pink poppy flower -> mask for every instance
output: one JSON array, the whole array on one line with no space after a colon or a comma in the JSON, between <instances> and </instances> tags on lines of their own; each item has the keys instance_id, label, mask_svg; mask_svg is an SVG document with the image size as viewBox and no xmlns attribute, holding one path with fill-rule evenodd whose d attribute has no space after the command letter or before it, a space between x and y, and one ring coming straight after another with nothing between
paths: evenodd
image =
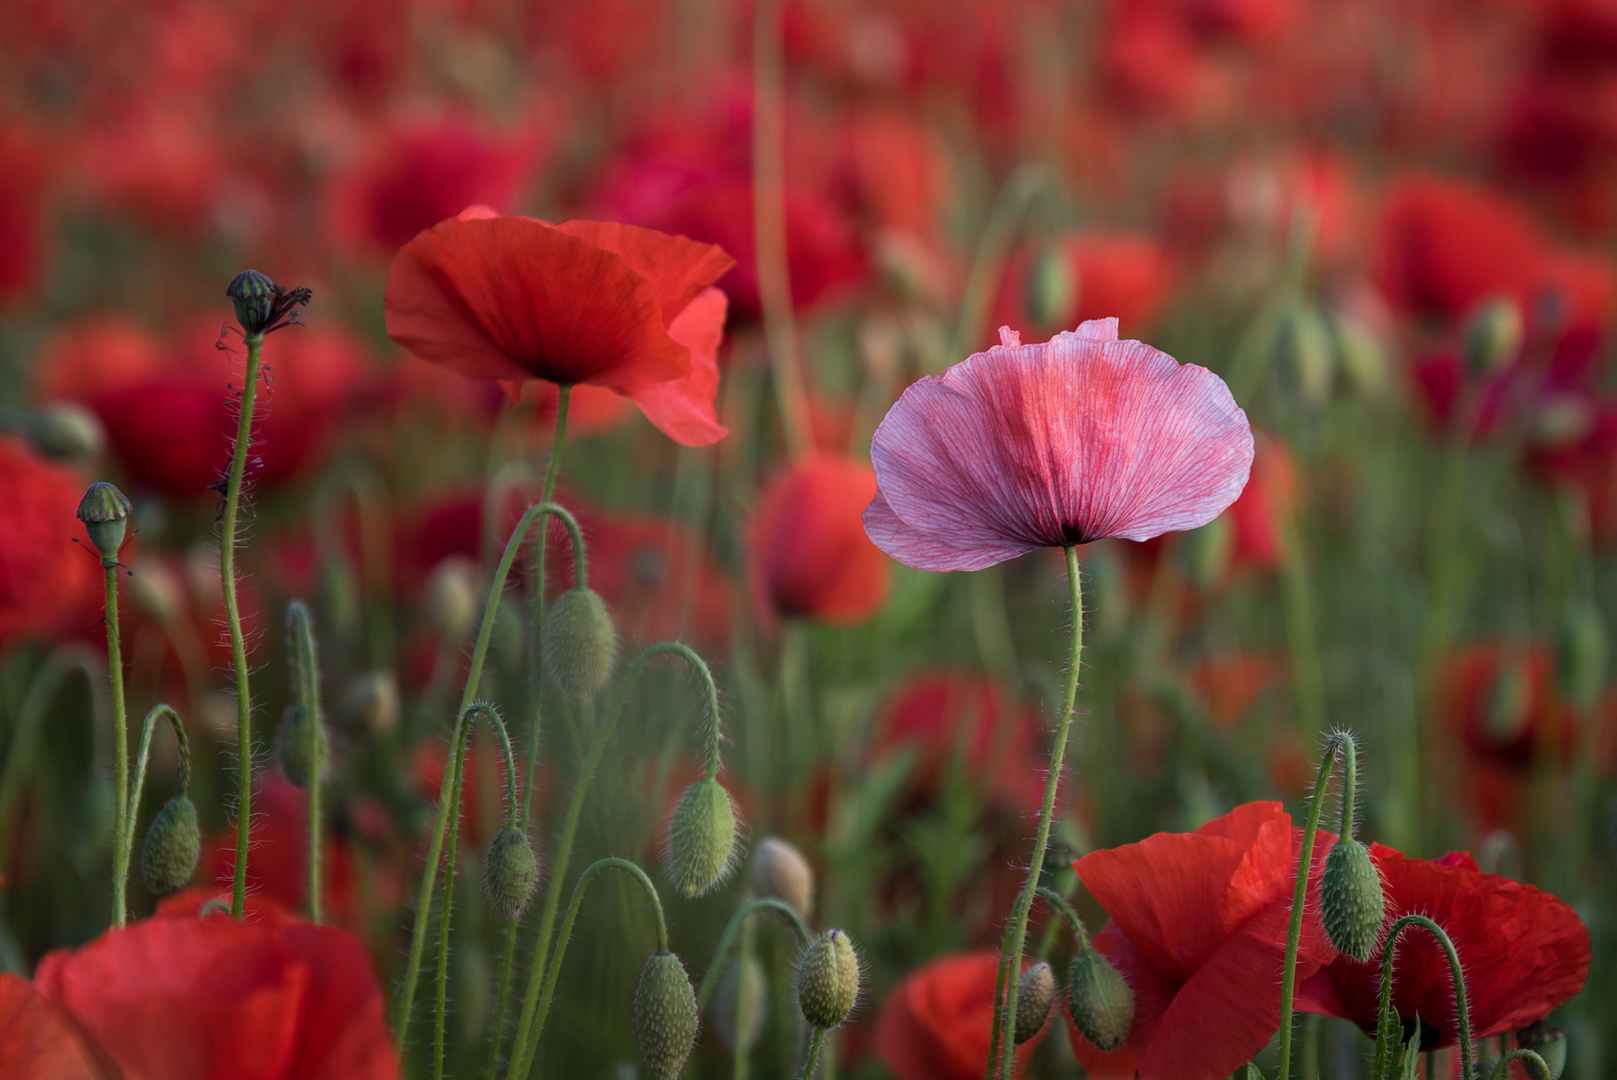
<instances>
[{"instance_id":1,"label":"pink poppy flower","mask_svg":"<svg viewBox=\"0 0 1617 1080\"><path fill-rule=\"evenodd\" d=\"M871 449L879 490L864 514L866 530L875 544L906 565L933 571L981 569L1040 547L1080 544L1112 536L1142 541L1169 531L1194 529L1218 516L1241 494L1255 453L1251 427L1222 380L1204 368L1184 364L1138 341L1117 341L1117 319L1091 320L1042 344L1023 346L1016 331L1001 328L1002 345L974 355L939 377L925 377L908 388L877 429Z\"/></svg>"}]
</instances>

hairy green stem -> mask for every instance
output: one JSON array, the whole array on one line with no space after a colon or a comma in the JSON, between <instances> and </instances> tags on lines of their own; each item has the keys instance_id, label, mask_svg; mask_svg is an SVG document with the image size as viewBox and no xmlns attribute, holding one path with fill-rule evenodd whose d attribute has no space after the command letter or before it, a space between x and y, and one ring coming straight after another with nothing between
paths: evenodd
<instances>
[{"instance_id":1,"label":"hairy green stem","mask_svg":"<svg viewBox=\"0 0 1617 1080\"><path fill-rule=\"evenodd\" d=\"M241 490L248 451L252 440L252 424L263 340L262 333L245 337L247 354L244 381L240 397L238 426L227 476L224 507L221 518L220 569L232 655L237 703L237 811L236 846L231 907L231 915L240 920L244 912L250 839L253 760L252 756L250 679L236 587L235 566L236 534Z\"/></svg>"},{"instance_id":2,"label":"hairy green stem","mask_svg":"<svg viewBox=\"0 0 1617 1080\"><path fill-rule=\"evenodd\" d=\"M180 788L181 794L188 794L191 772L191 762L188 738L179 716L172 707L161 703L150 709L143 721L141 738L131 788L128 799L124 831L118 834L116 841L122 848L122 863L126 874L132 855L138 810L142 794L151 743L158 719L166 717L170 721L178 743Z\"/></svg>"},{"instance_id":3,"label":"hairy green stem","mask_svg":"<svg viewBox=\"0 0 1617 1080\"><path fill-rule=\"evenodd\" d=\"M1522 1048L1511 1051L1503 1055L1490 1074L1490 1080L1504 1080L1509 1077L1509 1066L1511 1062L1519 1060L1532 1066L1536 1071L1536 1080L1552 1080L1553 1074L1546 1061L1534 1050Z\"/></svg>"},{"instance_id":4,"label":"hairy green stem","mask_svg":"<svg viewBox=\"0 0 1617 1080\"><path fill-rule=\"evenodd\" d=\"M801 1076L803 1080L812 1080L819 1062L822 1046L827 1033L825 1029L815 1028L812 1035L808 1053Z\"/></svg>"},{"instance_id":5,"label":"hairy green stem","mask_svg":"<svg viewBox=\"0 0 1617 1080\"><path fill-rule=\"evenodd\" d=\"M298 703L307 711L308 744L308 835L307 839L308 881L308 913L310 922L319 925L322 919L321 910L321 783L325 767L321 736L322 732L317 649L309 609L301 601L293 601L286 612Z\"/></svg>"},{"instance_id":6,"label":"hairy green stem","mask_svg":"<svg viewBox=\"0 0 1617 1080\"><path fill-rule=\"evenodd\" d=\"M800 946L805 947L812 942L813 936L799 912L788 903L774 898L753 898L739 906L724 928L698 992L698 1005L704 1008L715 988L722 969L723 961L737 933L753 914L762 911L771 911L783 917L796 933Z\"/></svg>"},{"instance_id":7,"label":"hairy green stem","mask_svg":"<svg viewBox=\"0 0 1617 1080\"><path fill-rule=\"evenodd\" d=\"M1076 945L1080 955L1090 948L1087 932L1081 919L1066 899L1052 889L1042 886L1037 889L1036 895L1047 902L1071 927Z\"/></svg>"},{"instance_id":8,"label":"hairy green stem","mask_svg":"<svg viewBox=\"0 0 1617 1080\"><path fill-rule=\"evenodd\" d=\"M1393 974L1397 944L1402 931L1411 926L1423 927L1437 940L1449 961L1455 1004L1463 1077L1475 1076L1466 988L1463 970L1455 947L1446 932L1434 920L1422 915L1412 914L1401 917L1389 928L1383 949L1374 1069L1375 1080L1385 1080L1395 1022L1392 1018L1391 1001Z\"/></svg>"},{"instance_id":9,"label":"hairy green stem","mask_svg":"<svg viewBox=\"0 0 1617 1080\"><path fill-rule=\"evenodd\" d=\"M1056 184L1051 170L1043 164L1029 163L1018 167L1004 183L992 207L977 246L961 302L949 357L959 359L975 349L983 331L1009 248L1024 216L1035 198Z\"/></svg>"},{"instance_id":10,"label":"hairy green stem","mask_svg":"<svg viewBox=\"0 0 1617 1080\"><path fill-rule=\"evenodd\" d=\"M127 918L126 894L128 867L128 854L122 839L128 828L126 805L128 797L129 777L127 722L119 624L117 577L117 556L102 556L104 575L107 658L113 717L115 787L114 815L113 902L112 924L116 927L124 926Z\"/></svg>"}]
</instances>

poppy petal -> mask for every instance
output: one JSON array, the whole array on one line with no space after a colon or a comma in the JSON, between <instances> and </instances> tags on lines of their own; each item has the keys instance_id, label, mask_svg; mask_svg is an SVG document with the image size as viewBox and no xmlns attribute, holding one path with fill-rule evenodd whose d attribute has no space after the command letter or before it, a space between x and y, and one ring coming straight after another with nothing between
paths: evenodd
<instances>
[{"instance_id":1,"label":"poppy petal","mask_svg":"<svg viewBox=\"0 0 1617 1080\"><path fill-rule=\"evenodd\" d=\"M573 220L554 226L557 230L582 239L596 247L616 254L635 272L650 282L671 335L674 321L700 295L737 264L721 247L654 230L616 222Z\"/></svg>"},{"instance_id":2,"label":"poppy petal","mask_svg":"<svg viewBox=\"0 0 1617 1080\"><path fill-rule=\"evenodd\" d=\"M707 446L719 441L728 431L718 420L714 405L719 383L717 352L722 339L727 310L727 297L720 289L709 287L696 296L668 325L669 338L690 350L691 372L682 378L650 384L634 391L630 396L652 424L676 442L686 446Z\"/></svg>"},{"instance_id":3,"label":"poppy petal","mask_svg":"<svg viewBox=\"0 0 1617 1080\"><path fill-rule=\"evenodd\" d=\"M0 973L0 1075L12 1080L99 1080L107 1074L97 1064L66 1016L27 981L15 975Z\"/></svg>"}]
</instances>

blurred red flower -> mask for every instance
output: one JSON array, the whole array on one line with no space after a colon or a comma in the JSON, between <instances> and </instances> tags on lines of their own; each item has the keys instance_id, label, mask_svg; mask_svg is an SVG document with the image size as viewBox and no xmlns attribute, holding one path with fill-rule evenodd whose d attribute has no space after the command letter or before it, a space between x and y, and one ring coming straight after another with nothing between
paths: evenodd
<instances>
[{"instance_id":1,"label":"blurred red flower","mask_svg":"<svg viewBox=\"0 0 1617 1080\"><path fill-rule=\"evenodd\" d=\"M878 758L906 748L917 755L909 782L921 792L935 790L952 755L959 755L967 775L983 786L987 792L1018 811L1036 812L1041 805L1043 790L1036 712L1014 701L1001 685L986 677L940 672L913 676L897 688L882 709L871 744L872 754Z\"/></svg>"},{"instance_id":2,"label":"blurred red flower","mask_svg":"<svg viewBox=\"0 0 1617 1080\"><path fill-rule=\"evenodd\" d=\"M979 1080L987 1068L999 954L986 951L940 957L911 973L885 996L877 1016L874 1044L876 1058L900 1080ZM1049 1023L1040 1034L1017 1049L1017 1067L1019 1072L1049 1029Z\"/></svg>"},{"instance_id":3,"label":"blurred red flower","mask_svg":"<svg viewBox=\"0 0 1617 1080\"><path fill-rule=\"evenodd\" d=\"M1043 344L1023 346L1014 330L1001 329L1002 346L975 354L938 377L926 377L911 385L879 426L871 446L879 489L864 515L867 531L879 547L908 565L933 571L980 569L1040 547L1085 543L1111 536L1140 540L1205 524L1233 503L1248 479L1254 443L1246 418L1219 377L1135 341L1117 341L1117 319L1090 321Z\"/></svg>"},{"instance_id":4,"label":"blurred red flower","mask_svg":"<svg viewBox=\"0 0 1617 1080\"><path fill-rule=\"evenodd\" d=\"M1282 556L1281 543L1282 515L1291 515L1296 495L1296 470L1290 453L1285 445L1276 439L1266 436L1257 438L1251 474L1247 485L1228 511L1233 527L1231 554L1231 569L1272 570L1278 568Z\"/></svg>"},{"instance_id":5,"label":"blurred red flower","mask_svg":"<svg viewBox=\"0 0 1617 1080\"><path fill-rule=\"evenodd\" d=\"M789 465L764 488L747 524L750 585L761 617L768 622L779 616L801 616L843 625L860 622L874 615L886 600L891 564L866 535L859 515L877 491L876 474L863 462L817 451Z\"/></svg>"},{"instance_id":6,"label":"blurred red flower","mask_svg":"<svg viewBox=\"0 0 1617 1080\"><path fill-rule=\"evenodd\" d=\"M0 1074L11 1080L103 1080L104 1074L66 1016L26 980L9 973L0 973Z\"/></svg>"},{"instance_id":7,"label":"blurred red flower","mask_svg":"<svg viewBox=\"0 0 1617 1080\"><path fill-rule=\"evenodd\" d=\"M1237 728L1246 718L1247 714L1259 700L1284 674L1286 667L1283 657L1274 654L1255 653L1211 657L1196 667L1192 674L1192 683L1214 722L1227 729Z\"/></svg>"},{"instance_id":8,"label":"blurred red flower","mask_svg":"<svg viewBox=\"0 0 1617 1080\"><path fill-rule=\"evenodd\" d=\"M1094 939L1094 946L1113 963L1134 992L1135 1018L1126 1046L1112 1054L1101 1053L1069 1024L1069 1038L1080 1062L1092 1077L1135 1076L1143 1080L1208 1080L1228 1076L1268 1044L1280 1021L1281 980L1300 836L1279 802L1248 803L1188 834L1159 833L1143 841L1093 853L1074 863L1081 882L1112 918ZM1323 833L1316 844L1297 968L1299 979L1312 974L1337 956L1320 923L1317 876L1333 837Z\"/></svg>"},{"instance_id":9,"label":"blurred red flower","mask_svg":"<svg viewBox=\"0 0 1617 1080\"><path fill-rule=\"evenodd\" d=\"M1165 247L1155 238L1138 233L1083 233L1055 242L1048 254L1058 260L1060 279L1041 288L1033 275L1053 269L1044 267L1032 249L1024 250L1008 262L993 306L993 324L1023 326L1030 337L1050 337L1065 327L1114 315L1120 328L1137 334L1147 330L1170 293L1174 274Z\"/></svg>"},{"instance_id":10,"label":"blurred red flower","mask_svg":"<svg viewBox=\"0 0 1617 1080\"><path fill-rule=\"evenodd\" d=\"M15 440L0 435L0 557L0 649L22 636L48 635L68 628L78 618L89 628L99 593L100 573L92 551L71 542L82 530L75 517L85 485L74 473L40 459Z\"/></svg>"},{"instance_id":11,"label":"blurred red flower","mask_svg":"<svg viewBox=\"0 0 1617 1080\"><path fill-rule=\"evenodd\" d=\"M1376 842L1370 852L1382 876L1388 922L1410 913L1426 914L1443 927L1455 945L1466 976L1472 1037L1483 1038L1519 1029L1547 1015L1582 989L1591 959L1591 935L1571 906L1528 884L1481 872L1469 854L1451 853L1436 861L1414 859ZM1450 966L1439 945L1425 932L1413 927L1400 934L1395 961L1392 1003L1409 1036L1418 1014L1422 1050L1456 1044L1457 1032ZM1379 947L1366 965L1341 956L1298 984L1298 1009L1351 1020L1372 1035L1375 1031L1382 959Z\"/></svg>"},{"instance_id":12,"label":"blurred red flower","mask_svg":"<svg viewBox=\"0 0 1617 1080\"><path fill-rule=\"evenodd\" d=\"M420 357L474 378L500 380L514 397L521 382L536 378L557 383L588 383L609 388L633 400L657 428L684 445L710 445L725 434L712 408L718 385L716 357L725 318L726 296L711 286L734 262L722 249L647 229L602 222L572 221L555 227L533 218L499 216L486 207L474 207L416 236L392 261L384 302L389 336Z\"/></svg>"},{"instance_id":13,"label":"blurred red flower","mask_svg":"<svg viewBox=\"0 0 1617 1080\"><path fill-rule=\"evenodd\" d=\"M34 139L25 131L0 127L0 303L31 290L37 278L45 241L41 201L46 161L45 155Z\"/></svg>"}]
</instances>

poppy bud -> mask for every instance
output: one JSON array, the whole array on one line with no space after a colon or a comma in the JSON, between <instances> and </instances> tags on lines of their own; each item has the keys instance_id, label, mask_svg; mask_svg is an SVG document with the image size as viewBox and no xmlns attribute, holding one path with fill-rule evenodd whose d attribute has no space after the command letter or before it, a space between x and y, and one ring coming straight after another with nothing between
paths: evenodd
<instances>
[{"instance_id":1,"label":"poppy bud","mask_svg":"<svg viewBox=\"0 0 1617 1080\"><path fill-rule=\"evenodd\" d=\"M525 833L515 828L505 827L498 831L488 846L484 862L484 892L489 905L503 920L512 921L520 916L536 887L539 877L538 859Z\"/></svg>"},{"instance_id":2,"label":"poppy bud","mask_svg":"<svg viewBox=\"0 0 1617 1080\"><path fill-rule=\"evenodd\" d=\"M330 759L328 737L323 723L302 703L292 703L283 712L276 742L276 758L284 775L295 785L307 789L313 778L323 781L326 764ZM318 740L322 772L320 777L314 778L314 763L311 757L311 735Z\"/></svg>"},{"instance_id":3,"label":"poppy bud","mask_svg":"<svg viewBox=\"0 0 1617 1080\"><path fill-rule=\"evenodd\" d=\"M392 671L376 670L355 677L346 687L343 697L343 713L350 723L375 737L385 736L396 728L400 711L400 701L397 680Z\"/></svg>"},{"instance_id":4,"label":"poppy bud","mask_svg":"<svg viewBox=\"0 0 1617 1080\"><path fill-rule=\"evenodd\" d=\"M682 1073L696 1040L699 1018L696 996L682 963L670 952L657 952L648 958L642 972L633 1002L633 1021L638 1047L649 1080L676 1080Z\"/></svg>"},{"instance_id":5,"label":"poppy bud","mask_svg":"<svg viewBox=\"0 0 1617 1080\"><path fill-rule=\"evenodd\" d=\"M1322 918L1330 941L1340 952L1360 962L1366 962L1379 937L1384 915L1384 898L1381 880L1366 848L1352 837L1344 836L1337 841L1327 857L1322 876Z\"/></svg>"},{"instance_id":6,"label":"poppy bud","mask_svg":"<svg viewBox=\"0 0 1617 1080\"><path fill-rule=\"evenodd\" d=\"M269 278L256 270L246 270L235 276L227 288L227 296L233 301L236 317L243 332L249 336L263 331L268 327L275 296L275 285Z\"/></svg>"},{"instance_id":7,"label":"poppy bud","mask_svg":"<svg viewBox=\"0 0 1617 1080\"><path fill-rule=\"evenodd\" d=\"M101 449L105 441L104 429L95 414L78 404L67 402L55 402L41 407L29 418L28 437L33 447L45 456L65 460L75 460L95 454Z\"/></svg>"},{"instance_id":8,"label":"poppy bud","mask_svg":"<svg viewBox=\"0 0 1617 1080\"><path fill-rule=\"evenodd\" d=\"M1390 368L1385 343L1369 324L1354 316L1339 313L1331 320L1335 334L1334 342L1341 369L1349 385L1361 394L1375 397L1385 391L1390 380Z\"/></svg>"},{"instance_id":9,"label":"poppy bud","mask_svg":"<svg viewBox=\"0 0 1617 1080\"><path fill-rule=\"evenodd\" d=\"M687 789L673 815L666 864L667 875L678 891L687 898L699 897L721 883L733 868L734 852L737 828L734 807L728 792L715 780L704 779L694 783Z\"/></svg>"},{"instance_id":10,"label":"poppy bud","mask_svg":"<svg viewBox=\"0 0 1617 1080\"><path fill-rule=\"evenodd\" d=\"M1534 1051L1543 1059L1550 1072L1550 1080L1559 1080L1566 1065L1568 1043L1566 1029L1540 1019L1530 1026L1515 1033L1518 1047Z\"/></svg>"},{"instance_id":11,"label":"poppy bud","mask_svg":"<svg viewBox=\"0 0 1617 1080\"><path fill-rule=\"evenodd\" d=\"M160 896L177 891L189 883L197 865L200 849L200 837L196 807L186 795L180 795L169 799L149 824L142 846L140 870L142 881L152 894Z\"/></svg>"},{"instance_id":12,"label":"poppy bud","mask_svg":"<svg viewBox=\"0 0 1617 1080\"><path fill-rule=\"evenodd\" d=\"M1066 326L1077 307L1080 283L1063 251L1056 247L1046 247L1034 259L1024 283L1024 307L1030 322L1037 327Z\"/></svg>"},{"instance_id":13,"label":"poppy bud","mask_svg":"<svg viewBox=\"0 0 1617 1080\"><path fill-rule=\"evenodd\" d=\"M177 574L163 561L143 558L134 565L129 578L129 595L137 609L150 616L163 626L171 626L180 615L186 602L185 590Z\"/></svg>"},{"instance_id":14,"label":"poppy bud","mask_svg":"<svg viewBox=\"0 0 1617 1080\"><path fill-rule=\"evenodd\" d=\"M1557 670L1560 686L1569 699L1581 708L1588 709L1595 703L1605 682L1608 644L1606 627L1595 604L1580 603L1569 607L1563 616L1557 637Z\"/></svg>"},{"instance_id":15,"label":"poppy bud","mask_svg":"<svg viewBox=\"0 0 1617 1080\"><path fill-rule=\"evenodd\" d=\"M105 563L109 560L115 561L124 540L131 504L121 491L110 483L98 482L90 486L81 500L77 512L78 519L84 523L89 539Z\"/></svg>"},{"instance_id":16,"label":"poppy bud","mask_svg":"<svg viewBox=\"0 0 1617 1080\"><path fill-rule=\"evenodd\" d=\"M459 641L471 631L479 615L478 568L470 559L454 556L443 560L433 569L425 588L425 608L432 625L449 641Z\"/></svg>"},{"instance_id":17,"label":"poppy bud","mask_svg":"<svg viewBox=\"0 0 1617 1080\"><path fill-rule=\"evenodd\" d=\"M1132 991L1107 958L1092 948L1086 948L1070 965L1067 989L1067 1009L1074 1024L1081 1034L1100 1050L1108 1053L1117 1050L1127 1038L1132 1024L1135 1004Z\"/></svg>"},{"instance_id":18,"label":"poppy bud","mask_svg":"<svg viewBox=\"0 0 1617 1080\"><path fill-rule=\"evenodd\" d=\"M1014 1030L1014 1040L1017 1046L1027 1042L1038 1034L1047 1021L1054 995L1055 987L1051 965L1040 961L1023 973L1019 981L1018 998Z\"/></svg>"},{"instance_id":19,"label":"poppy bud","mask_svg":"<svg viewBox=\"0 0 1617 1080\"><path fill-rule=\"evenodd\" d=\"M781 900L792 907L806 919L812 910L815 885L814 873L807 860L795 846L777 837L766 837L755 847L749 868L749 884L753 892L760 896Z\"/></svg>"},{"instance_id":20,"label":"poppy bud","mask_svg":"<svg viewBox=\"0 0 1617 1080\"><path fill-rule=\"evenodd\" d=\"M1289 312L1282 325L1279 344L1280 354L1298 394L1306 403L1321 405L1329 396L1335 367L1330 329L1323 317L1312 304L1299 303Z\"/></svg>"},{"instance_id":21,"label":"poppy bud","mask_svg":"<svg viewBox=\"0 0 1617 1080\"><path fill-rule=\"evenodd\" d=\"M576 703L583 704L593 699L605 684L610 674L616 650L616 627L600 595L587 587L574 587L563 594L546 614L543 629L542 652L545 667L560 688Z\"/></svg>"},{"instance_id":22,"label":"poppy bud","mask_svg":"<svg viewBox=\"0 0 1617 1080\"><path fill-rule=\"evenodd\" d=\"M729 963L713 998L712 1019L717 1033L725 1046L733 1050L739 1045L750 1050L760 1039L767 1010L767 979L762 965L755 956L748 954L739 962Z\"/></svg>"},{"instance_id":23,"label":"poppy bud","mask_svg":"<svg viewBox=\"0 0 1617 1080\"><path fill-rule=\"evenodd\" d=\"M1472 372L1486 375L1500 370L1513 362L1521 346L1523 335L1523 323L1521 311L1513 300L1502 297L1495 299L1478 309L1468 320L1464 334L1464 354L1466 362Z\"/></svg>"},{"instance_id":24,"label":"poppy bud","mask_svg":"<svg viewBox=\"0 0 1617 1080\"><path fill-rule=\"evenodd\" d=\"M847 1019L857 1000L860 988L859 960L848 936L840 930L828 930L808 945L799 958L796 987L799 1007L804 1020L820 1030L835 1028Z\"/></svg>"}]
</instances>

